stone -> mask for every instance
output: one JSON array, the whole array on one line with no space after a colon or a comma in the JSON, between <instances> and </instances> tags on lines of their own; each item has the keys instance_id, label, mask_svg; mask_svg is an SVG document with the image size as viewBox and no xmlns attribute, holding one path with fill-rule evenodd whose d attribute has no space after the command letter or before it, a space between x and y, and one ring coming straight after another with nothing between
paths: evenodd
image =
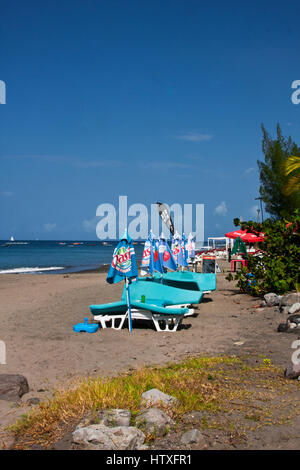
<instances>
[{"instance_id":1,"label":"stone","mask_svg":"<svg viewBox=\"0 0 300 470\"><path fill-rule=\"evenodd\" d=\"M135 421L136 426L140 428L147 434L153 434L156 436L162 436L166 434L171 426L175 424L173 420L163 411L157 408L150 408L138 414Z\"/></svg>"},{"instance_id":2,"label":"stone","mask_svg":"<svg viewBox=\"0 0 300 470\"><path fill-rule=\"evenodd\" d=\"M40 403L40 399L36 397L31 397L33 398L29 398L26 402L26 404L31 406L32 405L38 405Z\"/></svg>"},{"instance_id":3,"label":"stone","mask_svg":"<svg viewBox=\"0 0 300 470\"><path fill-rule=\"evenodd\" d=\"M142 404L148 406L157 405L162 404L167 406L179 404L177 398L171 396L162 392L157 389L154 388L145 392L141 395L142 399Z\"/></svg>"},{"instance_id":4,"label":"stone","mask_svg":"<svg viewBox=\"0 0 300 470\"><path fill-rule=\"evenodd\" d=\"M205 447L206 446L206 442L201 432L197 429L193 429L184 433L181 438L181 443L186 445L187 444L193 444L193 443L197 444L201 444L201 447Z\"/></svg>"},{"instance_id":5,"label":"stone","mask_svg":"<svg viewBox=\"0 0 300 470\"><path fill-rule=\"evenodd\" d=\"M183 417L186 421L190 421L201 420L207 416L207 412L205 411L200 411L196 410L184 414Z\"/></svg>"},{"instance_id":6,"label":"stone","mask_svg":"<svg viewBox=\"0 0 300 470\"><path fill-rule=\"evenodd\" d=\"M288 330L288 326L287 323L280 323L277 329L278 332L285 332Z\"/></svg>"},{"instance_id":7,"label":"stone","mask_svg":"<svg viewBox=\"0 0 300 470\"><path fill-rule=\"evenodd\" d=\"M281 306L279 309L280 313L284 314L288 314L289 306Z\"/></svg>"},{"instance_id":8,"label":"stone","mask_svg":"<svg viewBox=\"0 0 300 470\"><path fill-rule=\"evenodd\" d=\"M298 365L291 362L285 370L284 374L286 378L291 379L296 379L300 377L300 364L298 364Z\"/></svg>"},{"instance_id":9,"label":"stone","mask_svg":"<svg viewBox=\"0 0 300 470\"><path fill-rule=\"evenodd\" d=\"M300 313L298 314L290 315L287 320L287 324L288 323L292 322L298 325L300 324Z\"/></svg>"},{"instance_id":10,"label":"stone","mask_svg":"<svg viewBox=\"0 0 300 470\"><path fill-rule=\"evenodd\" d=\"M270 307L274 306L279 305L279 297L274 293L269 293L264 295L264 301L265 301L267 306Z\"/></svg>"},{"instance_id":11,"label":"stone","mask_svg":"<svg viewBox=\"0 0 300 470\"><path fill-rule=\"evenodd\" d=\"M80 422L79 426L84 427L93 424L103 424L110 427L121 426L130 426L131 417L131 413L129 410L121 409L110 409L108 410L102 410L99 412L93 412L89 414Z\"/></svg>"},{"instance_id":12,"label":"stone","mask_svg":"<svg viewBox=\"0 0 300 470\"><path fill-rule=\"evenodd\" d=\"M85 427L78 426L75 430L72 435L73 442L88 450L133 450L139 448L144 444L145 438L145 434L140 430L135 427L121 426L113 427L109 427L102 424L96 424Z\"/></svg>"},{"instance_id":13,"label":"stone","mask_svg":"<svg viewBox=\"0 0 300 470\"><path fill-rule=\"evenodd\" d=\"M295 313L300 311L300 302L297 302L295 303L291 306L289 307L288 312L290 314L295 314Z\"/></svg>"},{"instance_id":14,"label":"stone","mask_svg":"<svg viewBox=\"0 0 300 470\"><path fill-rule=\"evenodd\" d=\"M24 394L29 392L29 388L27 380L24 376L17 374L0 374L0 400L15 401L19 400Z\"/></svg>"},{"instance_id":15,"label":"stone","mask_svg":"<svg viewBox=\"0 0 300 470\"><path fill-rule=\"evenodd\" d=\"M121 409L112 409L110 410L104 410L98 414L98 417L102 423L104 425L113 427L116 426L130 426L131 417L131 413L129 410Z\"/></svg>"},{"instance_id":16,"label":"stone","mask_svg":"<svg viewBox=\"0 0 300 470\"><path fill-rule=\"evenodd\" d=\"M279 306L282 307L287 306L291 306L295 303L296 303L300 302L300 293L291 293L280 297Z\"/></svg>"}]
</instances>

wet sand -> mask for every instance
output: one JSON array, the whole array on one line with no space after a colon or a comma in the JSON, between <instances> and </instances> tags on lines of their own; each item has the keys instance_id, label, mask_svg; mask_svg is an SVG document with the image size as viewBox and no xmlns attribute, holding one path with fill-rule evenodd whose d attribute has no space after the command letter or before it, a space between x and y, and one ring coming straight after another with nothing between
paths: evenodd
<instances>
[{"instance_id":1,"label":"wet sand","mask_svg":"<svg viewBox=\"0 0 300 470\"><path fill-rule=\"evenodd\" d=\"M121 372L147 365L163 364L173 361L178 361L189 355L238 355L243 354L263 355L271 359L274 364L284 368L290 360L292 352L291 343L297 338L295 334L277 333L277 325L287 318L275 308L255 308L261 301L240 293L234 286L234 282L229 283L225 278L225 274L217 274L217 291L205 295L201 304L195 307L196 316L186 318L176 332L159 333L153 327L152 323L133 323L134 332L130 333L126 328L121 331L99 329L96 334L73 333L73 324L83 321L86 315L91 322L93 317L89 313L89 305L120 300L123 284L109 285L105 282L106 274L99 272L85 272L70 275L0 275L0 340L5 341L7 349L7 365L0 365L0 373L16 373L24 375L29 382L30 392L22 397L21 406L30 397L44 398L51 395L53 387L64 385L77 376L90 375L115 375ZM0 426L5 426L24 412L24 407L12 408L11 403L0 400Z\"/></svg>"}]
</instances>

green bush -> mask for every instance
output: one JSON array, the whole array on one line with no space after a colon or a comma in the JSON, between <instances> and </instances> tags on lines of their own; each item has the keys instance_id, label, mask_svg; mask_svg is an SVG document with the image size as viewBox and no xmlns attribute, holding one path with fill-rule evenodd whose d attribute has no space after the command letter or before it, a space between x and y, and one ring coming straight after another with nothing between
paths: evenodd
<instances>
[{"instance_id":1,"label":"green bush","mask_svg":"<svg viewBox=\"0 0 300 470\"><path fill-rule=\"evenodd\" d=\"M231 273L227 277L228 280L237 280L237 286L243 292L247 292L255 296L260 296L266 293L271 292L282 294L295 289L300 280L299 274L300 260L300 249L299 236L300 218L299 211L295 211L294 215L290 217L290 220L281 220L273 221L269 219L260 224L250 221L242 223L241 228L253 233L265 233L264 241L259 244L262 251L259 256L248 255L248 268L244 268L233 277ZM239 223L235 218L235 224Z\"/></svg>"}]
</instances>

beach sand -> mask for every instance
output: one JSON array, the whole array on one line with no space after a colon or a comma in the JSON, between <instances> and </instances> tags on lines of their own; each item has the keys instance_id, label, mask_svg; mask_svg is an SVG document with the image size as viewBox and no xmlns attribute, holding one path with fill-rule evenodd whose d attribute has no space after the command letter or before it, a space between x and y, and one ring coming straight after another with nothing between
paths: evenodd
<instances>
[{"instance_id":1,"label":"beach sand","mask_svg":"<svg viewBox=\"0 0 300 470\"><path fill-rule=\"evenodd\" d=\"M120 300L123 284L109 285L105 282L106 274L102 272L87 272L79 274L59 275L0 275L0 340L5 341L7 349L7 365L0 365L0 373L16 373L24 375L29 382L30 393L24 395L18 408L12 407L11 403L0 399L0 421L2 428L29 409L23 406L30 397L44 398L50 396L54 387L68 384L75 376L92 375L113 375L146 365L166 364L171 361L178 361L190 355L238 355L251 354L254 358L261 354L283 369L290 361L292 352L291 345L296 335L276 332L278 324L286 319L276 308L255 308L261 301L241 293L234 287L235 283L226 281L225 274L217 274L217 290L204 296L203 301L195 309L197 316L185 318L176 332L158 333L150 322L141 324L134 323L132 334L126 329L119 331L108 329L91 334L73 332L73 325L82 321L86 315L91 322L93 317L89 313L89 305Z\"/></svg>"}]
</instances>

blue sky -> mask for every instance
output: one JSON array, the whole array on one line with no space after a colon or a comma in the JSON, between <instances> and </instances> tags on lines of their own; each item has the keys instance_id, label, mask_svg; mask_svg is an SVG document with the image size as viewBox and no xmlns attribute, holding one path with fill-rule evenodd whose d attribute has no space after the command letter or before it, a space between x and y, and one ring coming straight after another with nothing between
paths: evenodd
<instances>
[{"instance_id":1,"label":"blue sky","mask_svg":"<svg viewBox=\"0 0 300 470\"><path fill-rule=\"evenodd\" d=\"M160 1L36 1L1 2L0 55L0 79L6 82L6 105L0 105L0 216L0 239L6 239L12 235L19 239L95 239L96 207L102 203L117 203L119 195L127 195L129 204L141 202L148 205L158 200L169 203L205 203L205 236L220 236L233 229L233 217L254 218L259 184L256 160L264 158L261 151L261 122L273 135L278 120L285 135L290 135L299 145L300 107L291 102L291 83L300 77L300 51L299 6L294 2L247 1L209 2L186 0Z\"/></svg>"}]
</instances>

